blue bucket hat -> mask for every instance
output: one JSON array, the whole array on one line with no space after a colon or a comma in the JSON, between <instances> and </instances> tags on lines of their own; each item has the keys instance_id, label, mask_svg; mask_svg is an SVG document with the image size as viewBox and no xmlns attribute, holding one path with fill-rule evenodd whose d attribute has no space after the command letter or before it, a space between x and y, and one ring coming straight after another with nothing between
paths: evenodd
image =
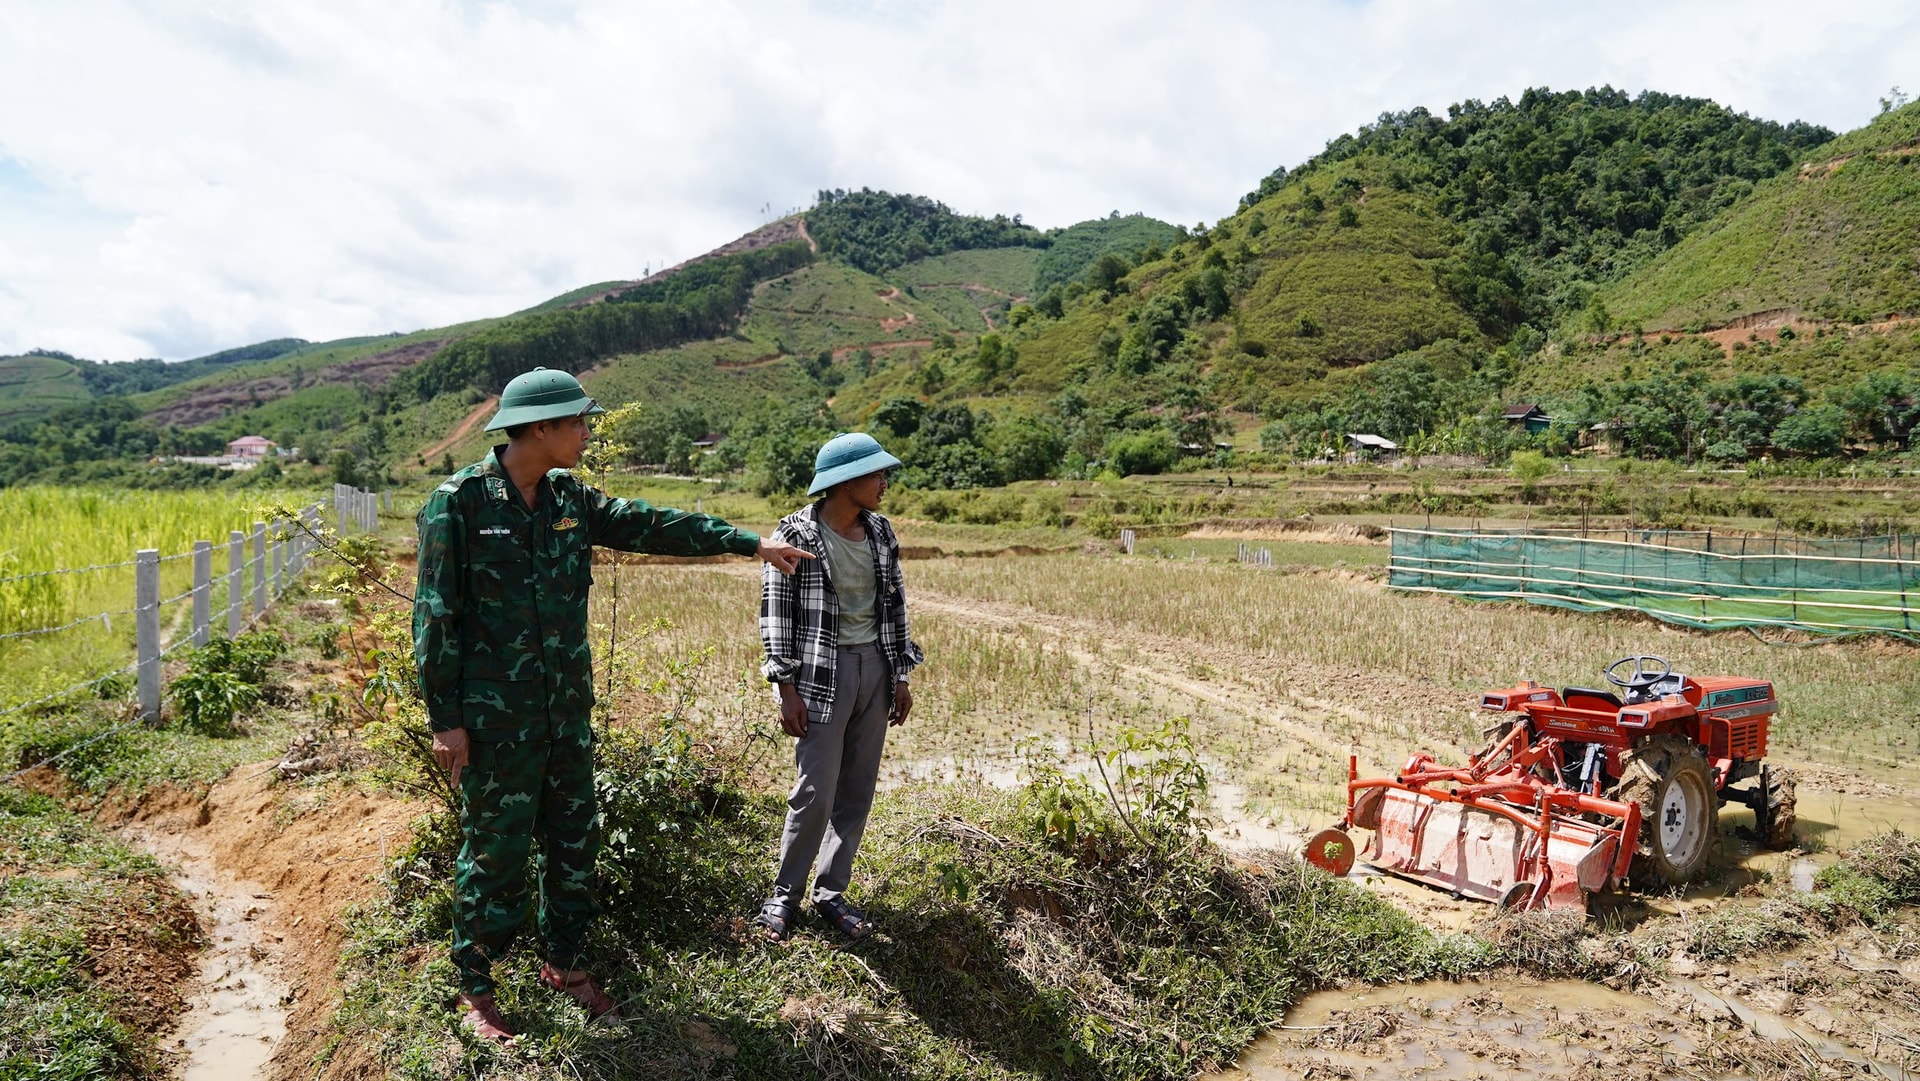
<instances>
[{"instance_id":1,"label":"blue bucket hat","mask_svg":"<svg viewBox=\"0 0 1920 1081\"><path fill-rule=\"evenodd\" d=\"M885 451L873 437L864 433L849 433L836 436L823 445L816 456L815 474L808 491L808 496L814 496L839 483L902 465L901 461Z\"/></svg>"}]
</instances>

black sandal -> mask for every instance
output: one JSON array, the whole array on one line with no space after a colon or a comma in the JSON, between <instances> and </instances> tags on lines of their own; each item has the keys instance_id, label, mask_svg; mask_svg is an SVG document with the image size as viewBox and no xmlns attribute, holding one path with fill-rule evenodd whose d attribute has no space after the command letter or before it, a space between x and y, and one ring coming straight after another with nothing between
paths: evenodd
<instances>
[{"instance_id":1,"label":"black sandal","mask_svg":"<svg viewBox=\"0 0 1920 1081\"><path fill-rule=\"evenodd\" d=\"M755 918L754 922L765 929L767 940L774 942L784 942L789 934L790 926L798 914L791 905L769 901Z\"/></svg>"},{"instance_id":2,"label":"black sandal","mask_svg":"<svg viewBox=\"0 0 1920 1081\"><path fill-rule=\"evenodd\" d=\"M850 940L861 940L873 932L875 926L840 895L827 900L815 902L815 908L827 921Z\"/></svg>"}]
</instances>

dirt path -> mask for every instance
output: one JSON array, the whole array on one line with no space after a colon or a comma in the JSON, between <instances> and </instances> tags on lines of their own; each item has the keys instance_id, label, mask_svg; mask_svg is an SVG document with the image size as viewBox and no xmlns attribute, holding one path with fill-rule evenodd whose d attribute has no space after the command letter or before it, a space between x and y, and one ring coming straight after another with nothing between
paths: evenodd
<instances>
[{"instance_id":1,"label":"dirt path","mask_svg":"<svg viewBox=\"0 0 1920 1081\"><path fill-rule=\"evenodd\" d=\"M407 843L409 824L424 808L343 785L284 789L273 784L273 762L238 768L202 796L169 786L155 789L135 803L109 803L95 812L96 818L176 869L176 882L190 895L208 933L209 948L202 961L203 983L175 1037L190 1057L185 1079L213 1081L290 1081L314 1077L313 1056L333 1039L332 1016L340 998L335 974L344 937L343 909L374 895L384 861ZM338 1046L323 1076L333 1078L381 1077L370 1050L347 1043Z\"/></svg>"},{"instance_id":2,"label":"dirt path","mask_svg":"<svg viewBox=\"0 0 1920 1081\"><path fill-rule=\"evenodd\" d=\"M1645 330L1642 336L1652 338L1671 336L1676 338L1697 337L1712 341L1730 360L1738 343L1755 342L1780 342L1782 331L1790 329L1795 336L1806 337L1823 328L1831 333L1854 331L1875 334L1885 334L1920 322L1920 316L1897 315L1890 318L1856 326L1835 323L1830 320L1806 318L1793 309L1773 309L1737 317L1721 327L1698 332L1670 329ZM1621 341L1630 335L1619 335L1610 340Z\"/></svg>"},{"instance_id":3,"label":"dirt path","mask_svg":"<svg viewBox=\"0 0 1920 1081\"><path fill-rule=\"evenodd\" d=\"M430 461L434 456L444 454L474 430L475 426L489 416L499 401L497 396L491 396L482 402L461 421L451 434L429 446L420 453L420 457Z\"/></svg>"},{"instance_id":4,"label":"dirt path","mask_svg":"<svg viewBox=\"0 0 1920 1081\"><path fill-rule=\"evenodd\" d=\"M883 330L890 332L902 329L917 323L917 317L915 313L905 308L900 302L901 291L897 286L878 293L879 298L901 310L902 316L894 318L881 317L880 324Z\"/></svg>"},{"instance_id":5,"label":"dirt path","mask_svg":"<svg viewBox=\"0 0 1920 1081\"><path fill-rule=\"evenodd\" d=\"M183 1058L178 1075L181 1081L251 1081L268 1077L268 1062L285 1035L289 1003L294 999L277 963L284 936L265 929L276 911L272 893L257 883L239 880L218 868L207 839L192 832L171 833L133 825L121 831L122 838L173 868L173 882L193 906L208 944L200 960L198 981L174 1036L173 1049Z\"/></svg>"}]
</instances>

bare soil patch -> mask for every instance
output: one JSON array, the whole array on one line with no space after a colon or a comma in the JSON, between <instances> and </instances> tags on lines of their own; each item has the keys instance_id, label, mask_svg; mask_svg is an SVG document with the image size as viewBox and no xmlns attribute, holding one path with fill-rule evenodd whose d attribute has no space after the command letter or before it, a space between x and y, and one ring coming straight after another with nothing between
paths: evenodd
<instances>
[{"instance_id":1,"label":"bare soil patch","mask_svg":"<svg viewBox=\"0 0 1920 1081\"><path fill-rule=\"evenodd\" d=\"M354 383L371 388L383 387L395 374L424 360L446 343L443 339L412 343L351 361L316 369L309 378L297 383L293 377L284 375L269 376L201 390L187 398L146 414L156 425L190 427L205 423L237 411L282 398L305 386L339 383Z\"/></svg>"},{"instance_id":2,"label":"bare soil patch","mask_svg":"<svg viewBox=\"0 0 1920 1081\"><path fill-rule=\"evenodd\" d=\"M477 425L491 414L498 402L498 396L489 396L471 411L449 435L420 451L420 457L426 459L445 453L472 432Z\"/></svg>"},{"instance_id":3,"label":"bare soil patch","mask_svg":"<svg viewBox=\"0 0 1920 1081\"><path fill-rule=\"evenodd\" d=\"M269 1076L286 1079L311 1077L313 1056L334 1034L329 1023L340 996L334 974L344 936L342 910L375 894L382 864L409 841L409 822L424 810L419 806L360 791L343 782L324 785L281 786L273 783L274 762L240 768L203 794L163 786L134 801L110 800L95 811L100 822L142 839L159 853L202 853L219 876L258 886L255 917L265 936L257 943L292 994L285 1038L273 1052ZM349 1042L329 1061L327 1078L380 1076L377 1065Z\"/></svg>"},{"instance_id":4,"label":"bare soil patch","mask_svg":"<svg viewBox=\"0 0 1920 1081\"><path fill-rule=\"evenodd\" d=\"M117 1005L117 1020L137 1031L164 1031L185 1011L185 996L196 968L195 952L203 937L190 901L175 889L155 889L150 897L140 900L125 898L115 913L87 931L87 970Z\"/></svg>"}]
</instances>

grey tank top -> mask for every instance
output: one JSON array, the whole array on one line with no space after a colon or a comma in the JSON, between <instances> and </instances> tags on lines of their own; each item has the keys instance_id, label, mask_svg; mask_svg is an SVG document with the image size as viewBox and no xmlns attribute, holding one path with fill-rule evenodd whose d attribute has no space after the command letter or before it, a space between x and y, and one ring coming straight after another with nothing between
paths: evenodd
<instances>
[{"instance_id":1,"label":"grey tank top","mask_svg":"<svg viewBox=\"0 0 1920 1081\"><path fill-rule=\"evenodd\" d=\"M849 541L823 523L820 530L826 539L828 571L838 599L839 617L838 647L842 648L874 642L878 636L876 613L876 573L874 561L868 541Z\"/></svg>"}]
</instances>

